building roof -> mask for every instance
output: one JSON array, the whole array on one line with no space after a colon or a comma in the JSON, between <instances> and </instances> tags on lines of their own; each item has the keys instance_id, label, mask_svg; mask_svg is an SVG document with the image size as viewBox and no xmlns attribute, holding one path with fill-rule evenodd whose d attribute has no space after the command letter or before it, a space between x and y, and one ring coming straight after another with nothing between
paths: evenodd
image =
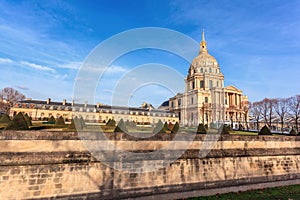
<instances>
[{"instance_id":1,"label":"building roof","mask_svg":"<svg viewBox=\"0 0 300 200\"><path fill-rule=\"evenodd\" d=\"M104 110L121 110L126 111L124 110L131 111L146 112L165 113L169 113L173 114L172 112L163 110L155 109L154 108L151 104L147 104L147 106L138 108L139 107L134 107L116 106L104 105L100 104L96 105L92 104L76 104L75 102L74 106L72 103L65 102L65 104L62 102L45 101L41 100L36 100L26 99L28 100L24 100L18 101L18 107L22 107L23 104L31 105L35 108L42 108L49 109L51 106L53 110L55 110L59 108L62 110L66 110L67 109L72 110L72 108L75 108L75 110L82 108L88 108L97 109L97 111Z\"/></svg>"}]
</instances>

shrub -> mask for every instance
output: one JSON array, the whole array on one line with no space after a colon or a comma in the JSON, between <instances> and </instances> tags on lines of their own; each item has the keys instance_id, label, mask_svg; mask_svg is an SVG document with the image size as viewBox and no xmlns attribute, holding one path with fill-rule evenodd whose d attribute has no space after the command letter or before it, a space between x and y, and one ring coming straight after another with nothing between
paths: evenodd
<instances>
[{"instance_id":1,"label":"shrub","mask_svg":"<svg viewBox=\"0 0 300 200\"><path fill-rule=\"evenodd\" d=\"M55 116L51 116L48 120L49 123L55 124L56 121L54 117Z\"/></svg>"},{"instance_id":2,"label":"shrub","mask_svg":"<svg viewBox=\"0 0 300 200\"><path fill-rule=\"evenodd\" d=\"M65 125L65 121L63 117L61 116L56 120L55 125Z\"/></svg>"},{"instance_id":3,"label":"shrub","mask_svg":"<svg viewBox=\"0 0 300 200\"><path fill-rule=\"evenodd\" d=\"M84 129L82 128L86 127L85 121L84 120L82 116L79 118L79 121L81 129Z\"/></svg>"},{"instance_id":4,"label":"shrub","mask_svg":"<svg viewBox=\"0 0 300 200\"><path fill-rule=\"evenodd\" d=\"M128 127L132 128L136 127L136 125L134 121L132 121L126 120L125 122L125 126Z\"/></svg>"},{"instance_id":5,"label":"shrub","mask_svg":"<svg viewBox=\"0 0 300 200\"><path fill-rule=\"evenodd\" d=\"M170 130L169 126L167 122L165 122L164 125L164 129L166 130Z\"/></svg>"},{"instance_id":6,"label":"shrub","mask_svg":"<svg viewBox=\"0 0 300 200\"><path fill-rule=\"evenodd\" d=\"M179 129L179 125L178 122L176 122L173 127L171 133L177 133Z\"/></svg>"},{"instance_id":7,"label":"shrub","mask_svg":"<svg viewBox=\"0 0 300 200\"><path fill-rule=\"evenodd\" d=\"M197 133L198 134L206 134L207 132L206 128L205 127L201 122L198 126Z\"/></svg>"},{"instance_id":8,"label":"shrub","mask_svg":"<svg viewBox=\"0 0 300 200\"><path fill-rule=\"evenodd\" d=\"M230 134L230 131L232 131L232 129L230 125L228 125L224 124L223 126L222 124L222 129L221 134Z\"/></svg>"},{"instance_id":9,"label":"shrub","mask_svg":"<svg viewBox=\"0 0 300 200\"><path fill-rule=\"evenodd\" d=\"M271 135L271 132L269 128L265 125L266 126L263 126L259 132L258 136L259 135Z\"/></svg>"},{"instance_id":10,"label":"shrub","mask_svg":"<svg viewBox=\"0 0 300 200\"><path fill-rule=\"evenodd\" d=\"M128 132L128 131L123 120L124 119L121 119L118 124L114 130L114 132Z\"/></svg>"},{"instance_id":11,"label":"shrub","mask_svg":"<svg viewBox=\"0 0 300 200\"><path fill-rule=\"evenodd\" d=\"M72 129L72 130L76 129L79 130L83 130L84 125L83 127L81 120L82 119L80 119L76 116L74 116L76 117L71 120L71 124L69 125L68 129Z\"/></svg>"},{"instance_id":12,"label":"shrub","mask_svg":"<svg viewBox=\"0 0 300 200\"><path fill-rule=\"evenodd\" d=\"M28 116L27 112L24 116L25 119L28 125L28 126L32 126L32 119Z\"/></svg>"},{"instance_id":13,"label":"shrub","mask_svg":"<svg viewBox=\"0 0 300 200\"><path fill-rule=\"evenodd\" d=\"M8 124L5 129L6 130L28 130L29 128L27 123L22 113L20 111Z\"/></svg>"},{"instance_id":14,"label":"shrub","mask_svg":"<svg viewBox=\"0 0 300 200\"><path fill-rule=\"evenodd\" d=\"M295 136L297 135L297 133L295 129L293 128L292 128L289 134Z\"/></svg>"},{"instance_id":15,"label":"shrub","mask_svg":"<svg viewBox=\"0 0 300 200\"><path fill-rule=\"evenodd\" d=\"M153 132L153 133L157 134L155 133L166 133L167 129L166 129L164 124L163 124L161 120L159 120L154 129Z\"/></svg>"},{"instance_id":16,"label":"shrub","mask_svg":"<svg viewBox=\"0 0 300 200\"><path fill-rule=\"evenodd\" d=\"M6 114L2 115L2 117L0 119L0 123L9 123L11 121L10 117Z\"/></svg>"},{"instance_id":17,"label":"shrub","mask_svg":"<svg viewBox=\"0 0 300 200\"><path fill-rule=\"evenodd\" d=\"M108 126L116 126L116 121L113 119L109 119L107 123L105 124Z\"/></svg>"}]
</instances>

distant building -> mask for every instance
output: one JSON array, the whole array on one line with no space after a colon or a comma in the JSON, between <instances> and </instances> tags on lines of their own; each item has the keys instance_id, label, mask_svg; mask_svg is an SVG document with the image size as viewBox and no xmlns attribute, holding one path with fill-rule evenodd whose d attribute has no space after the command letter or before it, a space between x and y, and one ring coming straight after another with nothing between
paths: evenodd
<instances>
[{"instance_id":1,"label":"distant building","mask_svg":"<svg viewBox=\"0 0 300 200\"><path fill-rule=\"evenodd\" d=\"M163 122L172 123L176 123L178 120L178 116L174 113L167 111L155 109L152 105L144 102L140 108L131 107L111 106L99 104L93 105L85 103L86 104L75 104L74 102L68 103L65 99L61 102L52 102L50 98L45 101L35 100L29 99L20 101L13 106L10 111L10 116L14 116L19 112L26 113L31 116L33 120L46 120L52 116L58 119L61 115L65 120L70 121L75 116L82 116L86 122L106 123L109 119L113 119L117 121L117 122L121 119L125 120L133 121L137 124L145 125L150 124L156 123L160 120Z\"/></svg>"},{"instance_id":2,"label":"distant building","mask_svg":"<svg viewBox=\"0 0 300 200\"><path fill-rule=\"evenodd\" d=\"M183 125L197 125L200 123L208 124L212 122L226 122L236 126L240 123L244 123L244 113L248 108L248 100L247 96L243 95L243 91L233 86L224 87L224 76L216 59L208 53L207 45L204 36L204 31L202 34L202 40L200 46L200 52L192 62L189 69L188 74L185 80L186 87L184 93L179 93L175 96L169 99L168 108L166 108L167 102L163 103L162 108L178 114L180 123Z\"/></svg>"}]
</instances>

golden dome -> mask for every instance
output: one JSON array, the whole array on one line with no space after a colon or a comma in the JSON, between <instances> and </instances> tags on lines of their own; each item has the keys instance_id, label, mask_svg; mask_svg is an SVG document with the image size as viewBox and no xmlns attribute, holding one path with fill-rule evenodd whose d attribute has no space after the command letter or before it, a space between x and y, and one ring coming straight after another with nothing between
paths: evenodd
<instances>
[{"instance_id":1,"label":"golden dome","mask_svg":"<svg viewBox=\"0 0 300 200\"><path fill-rule=\"evenodd\" d=\"M213 56L208 53L206 42L204 38L204 30L202 33L202 40L200 46L200 51L199 53L194 60L193 60L189 70L191 76L194 73L217 72L218 74L219 70L219 66L217 61Z\"/></svg>"},{"instance_id":2,"label":"golden dome","mask_svg":"<svg viewBox=\"0 0 300 200\"><path fill-rule=\"evenodd\" d=\"M191 67L193 67L195 69L206 67L217 67L218 65L217 60L212 56L208 53L203 53L199 52L201 53L192 61Z\"/></svg>"}]
</instances>

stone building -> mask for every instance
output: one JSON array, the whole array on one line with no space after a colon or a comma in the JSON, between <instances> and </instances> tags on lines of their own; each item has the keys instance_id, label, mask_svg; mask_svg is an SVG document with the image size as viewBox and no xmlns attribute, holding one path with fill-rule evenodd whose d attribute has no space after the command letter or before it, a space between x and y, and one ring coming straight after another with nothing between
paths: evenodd
<instances>
[{"instance_id":1,"label":"stone building","mask_svg":"<svg viewBox=\"0 0 300 200\"><path fill-rule=\"evenodd\" d=\"M245 119L244 114L247 114L248 99L241 90L233 86L224 87L224 76L217 61L213 56L209 54L203 31L202 36L202 40L200 44L200 52L192 62L189 68L185 81L186 86L184 93L179 93L175 96L169 99L169 105L168 110L177 114L178 114L181 125L196 125L200 123L208 124L212 122L221 122L230 123L235 126L240 123L243 123Z\"/></svg>"},{"instance_id":2,"label":"stone building","mask_svg":"<svg viewBox=\"0 0 300 200\"><path fill-rule=\"evenodd\" d=\"M94 105L85 103L86 104L76 104L73 102L68 103L65 99L61 102L53 102L49 97L46 101L36 100L29 99L20 101L10 110L10 116L15 116L18 112L27 113L34 120L45 120L51 117L58 118L61 116L67 121L71 121L74 116L81 116L86 122L97 123L105 123L110 119L115 119L117 122L121 119L130 121L134 121L135 123L143 125L147 125L156 123L160 120L163 122L171 123L175 124L178 120L178 116L174 113L167 111L155 109L152 105L144 102L141 107L131 107L113 106L98 104Z\"/></svg>"}]
</instances>

